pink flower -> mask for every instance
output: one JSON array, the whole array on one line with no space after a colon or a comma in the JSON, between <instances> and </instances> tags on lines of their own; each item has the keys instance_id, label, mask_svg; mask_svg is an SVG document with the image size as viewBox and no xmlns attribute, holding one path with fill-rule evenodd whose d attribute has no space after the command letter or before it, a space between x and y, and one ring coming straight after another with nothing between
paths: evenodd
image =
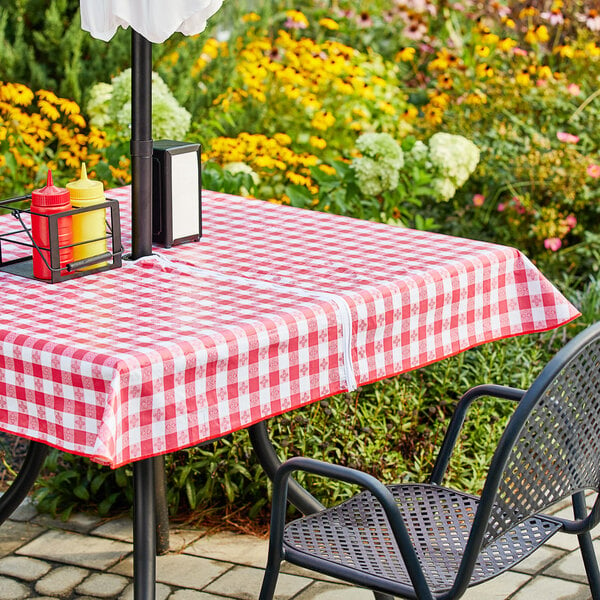
<instances>
[{"instance_id":1,"label":"pink flower","mask_svg":"<svg viewBox=\"0 0 600 600\"><path fill-rule=\"evenodd\" d=\"M499 203L497 206L497 211L499 212L503 212L506 208L506 204L504 203Z\"/></svg>"},{"instance_id":2,"label":"pink flower","mask_svg":"<svg viewBox=\"0 0 600 600\"><path fill-rule=\"evenodd\" d=\"M477 207L481 207L484 203L486 197L482 194L478 193L474 195L472 199L473 205Z\"/></svg>"},{"instance_id":3,"label":"pink flower","mask_svg":"<svg viewBox=\"0 0 600 600\"><path fill-rule=\"evenodd\" d=\"M586 171L588 175L589 176L593 178L599 178L600 176L600 165L598 164L589 164Z\"/></svg>"},{"instance_id":4,"label":"pink flower","mask_svg":"<svg viewBox=\"0 0 600 600\"><path fill-rule=\"evenodd\" d=\"M580 138L578 136L571 134L567 132L559 131L558 133L557 131L557 136L558 140L565 143L576 144L579 140Z\"/></svg>"},{"instance_id":5,"label":"pink flower","mask_svg":"<svg viewBox=\"0 0 600 600\"><path fill-rule=\"evenodd\" d=\"M574 83L572 83L567 86L567 90L570 95L576 96L580 95L581 91L581 89L579 85Z\"/></svg>"},{"instance_id":6,"label":"pink flower","mask_svg":"<svg viewBox=\"0 0 600 600\"><path fill-rule=\"evenodd\" d=\"M373 26L373 22L368 12L361 12L358 16L356 20L357 20L357 25L361 28L365 28Z\"/></svg>"},{"instance_id":7,"label":"pink flower","mask_svg":"<svg viewBox=\"0 0 600 600\"><path fill-rule=\"evenodd\" d=\"M548 238L544 240L544 246L545 248L555 252L562 246L562 242L559 237L554 237L552 238Z\"/></svg>"},{"instance_id":8,"label":"pink flower","mask_svg":"<svg viewBox=\"0 0 600 600\"><path fill-rule=\"evenodd\" d=\"M307 28L307 27L306 23L299 21L297 21L291 18L289 18L284 22L284 27L288 29L303 29Z\"/></svg>"},{"instance_id":9,"label":"pink flower","mask_svg":"<svg viewBox=\"0 0 600 600\"><path fill-rule=\"evenodd\" d=\"M514 47L512 51L513 51L514 54L521 56L526 56L528 55L526 50L516 47Z\"/></svg>"},{"instance_id":10,"label":"pink flower","mask_svg":"<svg viewBox=\"0 0 600 600\"><path fill-rule=\"evenodd\" d=\"M547 83L548 82L544 79L540 79L536 80L536 86L539 87L545 87Z\"/></svg>"},{"instance_id":11,"label":"pink flower","mask_svg":"<svg viewBox=\"0 0 600 600\"><path fill-rule=\"evenodd\" d=\"M551 25L558 25L564 23L564 18L562 14L559 9L555 9L550 12L542 12L540 16L544 19L550 22Z\"/></svg>"},{"instance_id":12,"label":"pink flower","mask_svg":"<svg viewBox=\"0 0 600 600\"><path fill-rule=\"evenodd\" d=\"M570 214L565 218L565 222L567 226L571 229L573 229L577 224L577 220L575 216L576 215Z\"/></svg>"}]
</instances>

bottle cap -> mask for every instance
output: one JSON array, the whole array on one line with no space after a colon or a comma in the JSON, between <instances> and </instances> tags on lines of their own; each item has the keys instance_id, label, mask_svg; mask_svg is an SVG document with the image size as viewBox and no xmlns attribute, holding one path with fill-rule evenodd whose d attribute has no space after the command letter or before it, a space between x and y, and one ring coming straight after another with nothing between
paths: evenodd
<instances>
[{"instance_id":1,"label":"bottle cap","mask_svg":"<svg viewBox=\"0 0 600 600\"><path fill-rule=\"evenodd\" d=\"M67 189L54 186L51 171L49 169L47 177L47 183L45 187L32 191L32 205L43 207L53 207L66 205L70 203L70 195Z\"/></svg>"},{"instance_id":2,"label":"bottle cap","mask_svg":"<svg viewBox=\"0 0 600 600\"><path fill-rule=\"evenodd\" d=\"M86 167L85 163L82 163L80 179L69 183L67 185L72 201L83 200L97 200L103 196L104 192L104 187L102 182L100 181L88 179Z\"/></svg>"}]
</instances>

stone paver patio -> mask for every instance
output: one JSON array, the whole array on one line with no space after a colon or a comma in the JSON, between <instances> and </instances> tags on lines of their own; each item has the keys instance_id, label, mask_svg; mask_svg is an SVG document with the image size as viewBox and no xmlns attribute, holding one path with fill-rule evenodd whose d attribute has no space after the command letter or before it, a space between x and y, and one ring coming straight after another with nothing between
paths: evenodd
<instances>
[{"instance_id":1,"label":"stone paver patio","mask_svg":"<svg viewBox=\"0 0 600 600\"><path fill-rule=\"evenodd\" d=\"M0 600L90 600L107 599L124 600L133 598L132 581L132 523L126 518L104 521L88 515L78 514L65 523L38 514L33 506L26 501L0 529ZM171 533L171 552L157 558L157 600L221 600L228 598L251 600L257 598L267 551L267 540L227 532L210 535L201 530L173 529ZM587 600L590 596L576 538L565 534L556 534L548 545L499 578L472 589L463 597L467 600ZM285 565L277 587L276 600L372 600L374 595L369 591L344 585L330 578ZM600 553L600 527L594 533L596 549Z\"/></svg>"}]
</instances>

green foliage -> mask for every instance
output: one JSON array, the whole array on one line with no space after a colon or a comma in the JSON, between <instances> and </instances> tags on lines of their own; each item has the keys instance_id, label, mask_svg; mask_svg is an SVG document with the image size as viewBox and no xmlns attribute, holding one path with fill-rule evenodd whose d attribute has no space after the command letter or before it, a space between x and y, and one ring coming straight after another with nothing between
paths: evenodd
<instances>
[{"instance_id":1,"label":"green foliage","mask_svg":"<svg viewBox=\"0 0 600 600\"><path fill-rule=\"evenodd\" d=\"M202 174L202 182L203 188L218 192L248 196L253 195L256 191L256 179L250 170L246 170L234 171L229 168L222 168L217 163L208 162L203 165Z\"/></svg>"},{"instance_id":2,"label":"green foliage","mask_svg":"<svg viewBox=\"0 0 600 600\"><path fill-rule=\"evenodd\" d=\"M25 83L35 89L52 89L60 95L82 102L89 88L98 81L107 81L112 74L130 64L129 33L120 30L108 44L94 39L86 32L81 29L78 0L17 0L0 5L0 80Z\"/></svg>"}]
</instances>

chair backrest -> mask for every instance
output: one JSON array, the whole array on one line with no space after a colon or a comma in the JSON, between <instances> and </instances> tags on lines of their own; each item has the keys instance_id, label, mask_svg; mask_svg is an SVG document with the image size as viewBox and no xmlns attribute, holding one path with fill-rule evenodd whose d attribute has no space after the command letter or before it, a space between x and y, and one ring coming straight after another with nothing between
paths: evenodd
<instances>
[{"instance_id":1,"label":"chair backrest","mask_svg":"<svg viewBox=\"0 0 600 600\"><path fill-rule=\"evenodd\" d=\"M543 511L556 502L582 490L589 489L600 491L600 322L585 330L565 346L547 365L520 402L504 433L494 457L482 496L482 504L487 496L491 501L496 484L497 488L483 541L484 546L496 539L513 526L535 514ZM499 481L494 469L502 470Z\"/></svg>"}]
</instances>

